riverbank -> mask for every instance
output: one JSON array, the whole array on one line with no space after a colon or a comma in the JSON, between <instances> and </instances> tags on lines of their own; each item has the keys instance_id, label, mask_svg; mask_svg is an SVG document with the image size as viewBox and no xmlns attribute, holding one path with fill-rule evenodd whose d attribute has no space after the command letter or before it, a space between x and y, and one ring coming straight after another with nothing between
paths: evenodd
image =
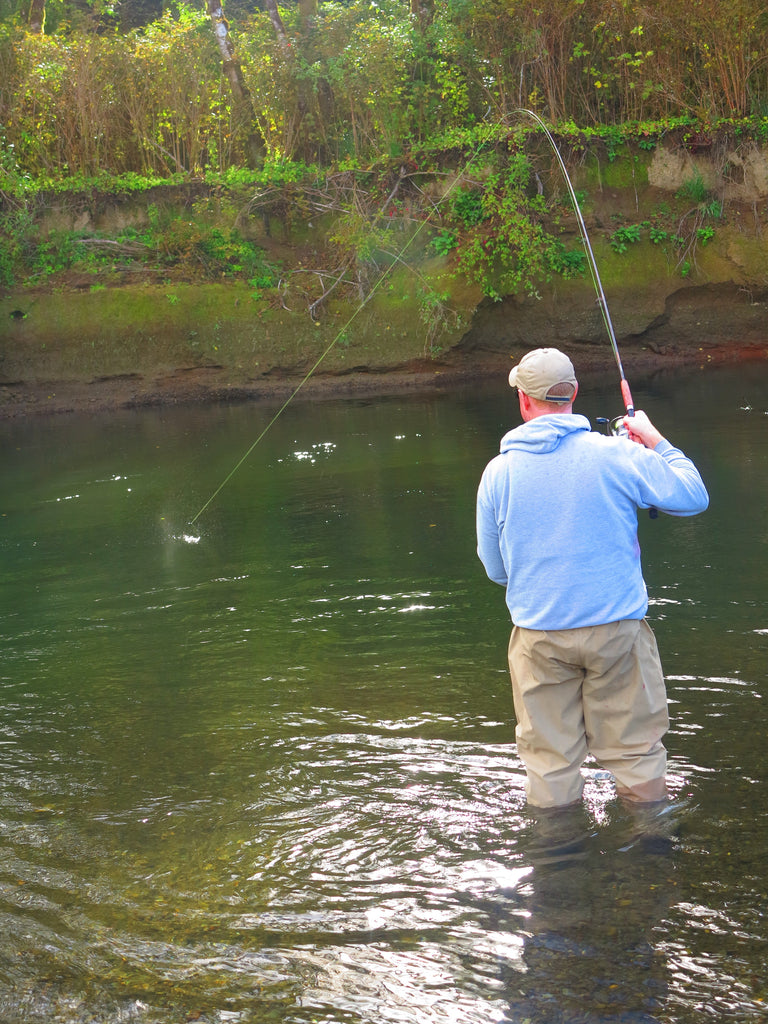
<instances>
[{"instance_id":1,"label":"riverbank","mask_svg":"<svg viewBox=\"0 0 768 1024\"><path fill-rule=\"evenodd\" d=\"M406 365L347 372L324 372L321 367L309 377L295 372L272 374L255 380L234 382L222 367L190 367L153 375L127 374L79 380L0 382L0 419L79 413L102 413L132 408L226 402L283 402L294 396L301 401L447 391L496 378L504 379L516 356L501 352L458 349L438 359L414 361ZM680 346L662 353L645 346L621 353L624 372L634 385L664 373L682 370L701 371L726 364L761 362L768 359L768 339L764 342L741 344L712 340L700 345ZM603 346L575 342L566 346L581 379L615 371L616 364L608 341Z\"/></svg>"},{"instance_id":2,"label":"riverbank","mask_svg":"<svg viewBox=\"0 0 768 1024\"><path fill-rule=\"evenodd\" d=\"M387 226L382 251L338 268L337 220L294 216L268 225L245 206L236 221L276 275L272 284L207 273L191 257L161 268L131 262L122 250L112 263L71 267L0 290L0 418L221 401L284 401L295 393L306 399L455 388L502 373L529 348L550 344L571 353L580 375L616 368L590 274L550 274L534 288L491 298L481 282L461 269L454 249L435 247L428 238L446 239L438 223L422 233L426 210L421 192ZM609 161L590 151L572 172L584 196L584 211L627 377L632 382L669 370L762 359L768 355L768 284L764 272L768 243L768 149L753 144L725 147L716 159L669 140L652 151L624 146L621 156ZM134 199L86 195L36 212L41 239L65 231L98 246L117 245L123 229L144 230L162 205L170 230L188 229L223 237L227 217L206 207L194 225L179 188L171 187ZM580 241L574 217L567 208L555 216L562 252L578 252ZM731 171L738 164L744 172L736 184Z\"/></svg>"}]
</instances>

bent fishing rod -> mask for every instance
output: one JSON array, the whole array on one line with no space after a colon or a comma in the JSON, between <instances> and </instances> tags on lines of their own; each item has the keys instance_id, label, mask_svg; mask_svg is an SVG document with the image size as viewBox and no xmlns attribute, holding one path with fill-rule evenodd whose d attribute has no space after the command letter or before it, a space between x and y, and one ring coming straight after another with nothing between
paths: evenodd
<instances>
[{"instance_id":1,"label":"bent fishing rod","mask_svg":"<svg viewBox=\"0 0 768 1024\"><path fill-rule=\"evenodd\" d=\"M621 393L628 417L634 416L635 409L629 385L625 375L608 306L597 265L579 203L566 167L554 138L543 120L534 112L525 108L520 108L514 112L527 115L538 124L549 142L556 157L566 184L579 227L581 239L584 246L597 300L609 338L616 363L619 372Z\"/></svg>"},{"instance_id":2,"label":"bent fishing rod","mask_svg":"<svg viewBox=\"0 0 768 1024\"><path fill-rule=\"evenodd\" d=\"M599 305L608 334L619 373L621 392L627 416L634 417L635 410L631 392L624 371L613 326L598 269L581 210L565 165L556 143L545 123L536 113L525 108L521 108L515 112L528 115L539 125L549 142L558 162L568 189L571 200L577 219ZM622 428L621 421L624 417L617 417L610 421L602 418L598 421L607 424L609 433L624 433L627 428ZM651 519L656 519L659 511L651 506L648 511Z\"/></svg>"}]
</instances>

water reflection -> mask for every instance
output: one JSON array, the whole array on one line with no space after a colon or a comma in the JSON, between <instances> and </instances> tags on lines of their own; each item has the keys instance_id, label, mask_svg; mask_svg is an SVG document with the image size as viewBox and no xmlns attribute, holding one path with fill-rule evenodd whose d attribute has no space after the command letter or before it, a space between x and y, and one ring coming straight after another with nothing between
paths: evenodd
<instances>
[{"instance_id":1,"label":"water reflection","mask_svg":"<svg viewBox=\"0 0 768 1024\"><path fill-rule=\"evenodd\" d=\"M524 808L522 767L515 754L503 600L485 581L474 552L473 515L476 480L509 420L507 392L295 407L197 524L188 523L269 415L256 406L123 414L109 419L5 424L0 619L0 1021L22 1022L369 1022L375 1024L614 1022L697 1024L706 1014L743 1023L765 1017L768 937L766 918L766 738L768 441L762 412L768 374L760 372L632 383L635 397L703 465L714 504L695 524L640 521L653 621L666 667L673 720L669 763L677 812L661 821L639 821L616 801L611 781L592 763L586 768L585 804L571 822L542 825ZM612 390L583 386L587 415L611 412Z\"/></svg>"},{"instance_id":2,"label":"water reflection","mask_svg":"<svg viewBox=\"0 0 768 1024\"><path fill-rule=\"evenodd\" d=\"M669 985L667 958L657 944L656 933L674 900L676 891L675 866L668 834L643 830L634 835L632 826L621 847L610 847L611 833L588 832L581 840L575 833L567 843L559 839L557 858L537 858L526 903L529 910L523 959L526 973L509 978L511 1020L552 1021L654 1021L664 1008Z\"/></svg>"}]
</instances>

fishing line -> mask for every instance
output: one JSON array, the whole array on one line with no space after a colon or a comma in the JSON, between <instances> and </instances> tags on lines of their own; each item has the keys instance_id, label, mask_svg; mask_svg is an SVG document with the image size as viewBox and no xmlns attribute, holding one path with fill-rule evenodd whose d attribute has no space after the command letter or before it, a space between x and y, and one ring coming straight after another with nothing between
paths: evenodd
<instances>
[{"instance_id":1,"label":"fishing line","mask_svg":"<svg viewBox=\"0 0 768 1024\"><path fill-rule=\"evenodd\" d=\"M565 181L576 217L598 303L619 373L622 398L628 415L634 416L634 405L628 382L625 375L611 318L601 279L584 220L570 177L557 145L545 122L534 112L526 108L518 108L514 113L527 115L535 121L544 133L554 153ZM247 450L199 510L189 522L192 526L219 494L249 457L275 423L314 374L356 318L375 295L394 266L402 262L406 252L433 218L431 214L419 224L413 234L393 257L390 266L384 269L369 292L338 331L316 361ZM440 201L444 204L463 177L482 146L490 140L496 125L491 125L487 138L481 137L471 155ZM373 220L374 227L383 214L383 210ZM386 200L385 207L389 202L391 196Z\"/></svg>"},{"instance_id":2,"label":"fishing line","mask_svg":"<svg viewBox=\"0 0 768 1024\"><path fill-rule=\"evenodd\" d=\"M394 266L402 262L406 252L431 220L432 213L417 226L413 234L406 242L399 252L395 254L390 265L384 269L369 292L338 331L310 369L236 464L204 504L189 522L192 526L237 472L299 392L310 379L352 323L374 296ZM492 125L487 138L481 137L471 155L438 204L445 203L464 176L483 145L491 139L493 129L498 126ZM373 220L374 227L382 215L382 211ZM391 196L386 201L385 206L389 203Z\"/></svg>"},{"instance_id":3,"label":"fishing line","mask_svg":"<svg viewBox=\"0 0 768 1024\"><path fill-rule=\"evenodd\" d=\"M632 396L624 372L616 338L605 295L596 262L579 204L564 162L556 143L545 123L535 112L525 108L520 108L514 112L528 115L539 125L548 140L557 159L569 192L570 197L579 226L581 236L585 249L590 272L597 296L597 300L609 338L619 373L622 398L628 415L633 416L635 411Z\"/></svg>"},{"instance_id":4,"label":"fishing line","mask_svg":"<svg viewBox=\"0 0 768 1024\"><path fill-rule=\"evenodd\" d=\"M190 525L194 524L199 517L208 507L240 468L280 416L311 377L355 318L370 300L391 268L387 268L371 290L319 357L311 368L260 433L249 448L205 503L190 521ZM422 224L399 255L395 257L395 262L400 259L423 225Z\"/></svg>"}]
</instances>

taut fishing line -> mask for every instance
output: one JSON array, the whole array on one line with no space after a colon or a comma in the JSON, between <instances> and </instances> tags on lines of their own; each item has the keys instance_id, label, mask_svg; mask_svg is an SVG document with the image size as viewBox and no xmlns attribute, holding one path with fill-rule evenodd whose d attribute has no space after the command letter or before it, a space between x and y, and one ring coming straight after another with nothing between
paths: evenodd
<instances>
[{"instance_id":1,"label":"taut fishing line","mask_svg":"<svg viewBox=\"0 0 768 1024\"><path fill-rule=\"evenodd\" d=\"M347 322L334 337L311 368L260 433L249 448L224 479L205 503L190 521L190 525L194 524L199 517L210 505L251 454L299 391L303 387L330 352L340 337L374 294L378 287L380 282L376 282L372 290L359 305ZM380 281L386 276L386 272L381 276Z\"/></svg>"},{"instance_id":2,"label":"taut fishing line","mask_svg":"<svg viewBox=\"0 0 768 1024\"><path fill-rule=\"evenodd\" d=\"M345 323L338 331L316 361L251 445L205 503L188 523L193 525L245 462L302 388L310 379L352 323L376 293L393 267L403 261L404 255L419 235L430 222L431 213L417 228L401 249L392 259L390 266L385 268L369 292L356 308ZM487 137L479 140L473 152L440 201L444 204L463 177L482 146L491 139L491 131ZM374 220L374 225L379 218L380 214Z\"/></svg>"}]
</instances>

